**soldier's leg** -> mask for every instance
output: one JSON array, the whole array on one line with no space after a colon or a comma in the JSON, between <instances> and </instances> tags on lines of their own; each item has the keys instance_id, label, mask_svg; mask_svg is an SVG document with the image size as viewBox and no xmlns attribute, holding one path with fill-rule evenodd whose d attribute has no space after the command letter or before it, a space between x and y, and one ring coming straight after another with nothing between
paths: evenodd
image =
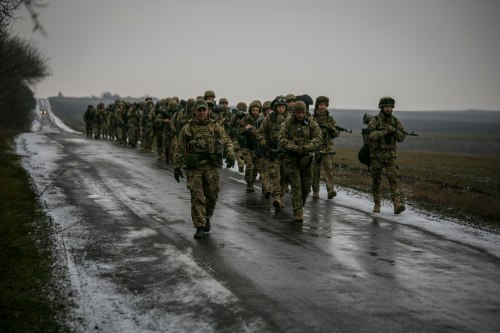
<instances>
[{"instance_id":1,"label":"soldier's leg","mask_svg":"<svg viewBox=\"0 0 500 333\"><path fill-rule=\"evenodd\" d=\"M249 149L243 148L242 151L244 161L245 165L245 179L247 186L246 191L249 192L254 192L253 183L253 169L254 169L252 153Z\"/></svg>"},{"instance_id":2,"label":"soldier's leg","mask_svg":"<svg viewBox=\"0 0 500 333\"><path fill-rule=\"evenodd\" d=\"M189 189L191 196L191 215L194 227L196 228L205 226L206 215L205 200L205 195L203 187L203 172L195 170L187 170L187 188Z\"/></svg>"},{"instance_id":3,"label":"soldier's leg","mask_svg":"<svg viewBox=\"0 0 500 333\"><path fill-rule=\"evenodd\" d=\"M370 169L371 167L372 185L372 195L375 203L374 207L373 212L377 213L380 212L381 192L381 176L383 167L383 163L379 159L371 158L371 164Z\"/></svg>"},{"instance_id":4,"label":"soldier's leg","mask_svg":"<svg viewBox=\"0 0 500 333\"><path fill-rule=\"evenodd\" d=\"M213 167L209 167L204 173L203 184L203 189L205 196L206 200L205 204L206 210L205 209L206 214L206 218L211 218L213 215L218 197L219 191L220 191L219 184L219 176L217 168Z\"/></svg>"},{"instance_id":5,"label":"soldier's leg","mask_svg":"<svg viewBox=\"0 0 500 333\"><path fill-rule=\"evenodd\" d=\"M405 208L403 201L401 197L399 183L400 175L398 166L395 163L393 159L392 161L388 162L386 166L387 176L389 183L392 201L393 201L394 211L395 214L399 214L406 209Z\"/></svg>"},{"instance_id":6,"label":"soldier's leg","mask_svg":"<svg viewBox=\"0 0 500 333\"><path fill-rule=\"evenodd\" d=\"M315 161L312 166L312 180L313 198L319 198L320 184L320 178L321 166L322 158L319 162Z\"/></svg>"},{"instance_id":7,"label":"soldier's leg","mask_svg":"<svg viewBox=\"0 0 500 333\"><path fill-rule=\"evenodd\" d=\"M301 189L302 205L305 205L306 200L311 190L312 176L312 167L311 165L309 166L300 170L301 184Z\"/></svg>"},{"instance_id":8,"label":"soldier's leg","mask_svg":"<svg viewBox=\"0 0 500 333\"><path fill-rule=\"evenodd\" d=\"M324 155L322 158L321 162L321 166L323 170L324 175L328 194L328 199L331 199L336 196L336 192L334 186L334 179L333 160L333 156L331 155Z\"/></svg>"},{"instance_id":9,"label":"soldier's leg","mask_svg":"<svg viewBox=\"0 0 500 333\"><path fill-rule=\"evenodd\" d=\"M302 221L303 207L302 191L301 178L301 173L299 168L292 165L287 165L287 168L290 179L292 204L293 208L294 216L294 220L299 222Z\"/></svg>"},{"instance_id":10,"label":"soldier's leg","mask_svg":"<svg viewBox=\"0 0 500 333\"><path fill-rule=\"evenodd\" d=\"M281 164L277 158L272 161L268 161L269 174L270 188L273 199L273 206L278 209L283 207L282 200L281 185L280 181L281 177Z\"/></svg>"}]
</instances>

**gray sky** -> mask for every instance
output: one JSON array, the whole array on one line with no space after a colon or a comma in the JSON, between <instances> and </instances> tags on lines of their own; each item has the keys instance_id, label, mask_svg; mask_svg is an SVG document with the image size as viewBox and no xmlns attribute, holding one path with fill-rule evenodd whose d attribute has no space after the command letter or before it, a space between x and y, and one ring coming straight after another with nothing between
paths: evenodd
<instances>
[{"instance_id":1,"label":"gray sky","mask_svg":"<svg viewBox=\"0 0 500 333\"><path fill-rule=\"evenodd\" d=\"M500 0L264 0L44 0L50 6L40 10L39 18L48 34L48 39L31 33L32 23L24 8L18 13L20 18L14 26L20 37L34 40L49 61L53 74L36 87L37 96L46 97L62 92L66 96L98 96L105 90L125 96L152 95L160 98L174 96L186 99L202 95L205 90L214 90L217 98L226 97L231 103L269 100L280 94L308 94L314 98L323 94L331 98L330 108L376 109L379 97L387 95L396 98L396 109L405 110L481 109L500 110Z\"/></svg>"}]
</instances>

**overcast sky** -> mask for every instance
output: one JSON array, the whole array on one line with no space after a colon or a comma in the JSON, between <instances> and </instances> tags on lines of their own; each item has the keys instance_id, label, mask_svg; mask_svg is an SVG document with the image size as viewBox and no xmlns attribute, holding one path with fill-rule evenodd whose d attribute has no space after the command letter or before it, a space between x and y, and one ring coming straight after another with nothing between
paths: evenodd
<instances>
[{"instance_id":1,"label":"overcast sky","mask_svg":"<svg viewBox=\"0 0 500 333\"><path fill-rule=\"evenodd\" d=\"M48 34L48 39L31 32L32 24L25 9L19 11L20 18L13 27L21 37L35 41L45 57L49 58L52 75L36 87L37 96L46 97L62 92L66 96L99 96L104 90L126 96L180 97L185 99L202 95L205 90L214 90L217 98L226 97L230 103L270 100L277 95L290 93L328 96L333 102L329 107L369 109L376 108L380 97L387 95L396 98L396 109L405 110L481 109L500 110L500 0L250 0L43 0L50 6L39 10L41 22Z\"/></svg>"}]
</instances>

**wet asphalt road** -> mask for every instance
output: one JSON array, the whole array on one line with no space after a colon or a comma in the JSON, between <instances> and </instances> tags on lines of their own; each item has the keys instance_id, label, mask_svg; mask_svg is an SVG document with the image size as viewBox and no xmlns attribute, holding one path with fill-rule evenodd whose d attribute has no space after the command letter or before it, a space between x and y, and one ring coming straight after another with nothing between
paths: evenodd
<instances>
[{"instance_id":1,"label":"wet asphalt road","mask_svg":"<svg viewBox=\"0 0 500 333\"><path fill-rule=\"evenodd\" d=\"M82 135L54 132L39 135L40 144L56 147L60 159L48 179L58 176L49 194L58 199L46 199L47 208L56 210L61 203L73 207L66 220L56 221L63 228L77 222L62 234L68 264L73 272L72 282L80 312L81 331L110 331L320 332L500 332L500 259L477 248L364 211L338 205L334 201L307 199L304 224L293 224L289 194L285 199L285 208L276 215L270 200L261 198L260 188L250 194L246 193L242 175L232 170L220 169L221 190L209 239L193 240L194 229L191 222L189 197L184 178L179 185L173 178L173 169L153 156L108 141L88 140Z\"/></svg>"}]
</instances>

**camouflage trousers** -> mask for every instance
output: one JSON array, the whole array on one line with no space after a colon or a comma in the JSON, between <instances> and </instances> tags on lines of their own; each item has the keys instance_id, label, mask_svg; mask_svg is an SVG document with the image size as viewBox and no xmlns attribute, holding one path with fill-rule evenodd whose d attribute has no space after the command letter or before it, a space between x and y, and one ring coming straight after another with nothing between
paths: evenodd
<instances>
[{"instance_id":1,"label":"camouflage trousers","mask_svg":"<svg viewBox=\"0 0 500 333\"><path fill-rule=\"evenodd\" d=\"M205 225L206 218L211 218L215 208L220 188L219 187L219 176L217 167L210 165L203 165L194 170L187 170L187 188L189 189L191 196L191 215L193 223L195 227L201 227Z\"/></svg>"},{"instance_id":2,"label":"camouflage trousers","mask_svg":"<svg viewBox=\"0 0 500 333\"><path fill-rule=\"evenodd\" d=\"M313 166L312 173L313 173L312 180L312 186L313 192L319 192L320 188L320 182L321 172L322 170L326 181L326 187L328 191L334 190L334 182L333 159L333 155L322 155L315 158L319 158L319 162L317 159L313 164L312 168Z\"/></svg>"},{"instance_id":3,"label":"camouflage trousers","mask_svg":"<svg viewBox=\"0 0 500 333\"><path fill-rule=\"evenodd\" d=\"M138 128L135 126L129 126L128 129L128 144L134 147L137 145L138 137Z\"/></svg>"},{"instance_id":4,"label":"camouflage trousers","mask_svg":"<svg viewBox=\"0 0 500 333\"><path fill-rule=\"evenodd\" d=\"M247 186L253 186L257 173L256 158L252 150L245 148L241 148L240 152L241 151L245 166L245 180L247 184Z\"/></svg>"},{"instance_id":5,"label":"camouflage trousers","mask_svg":"<svg viewBox=\"0 0 500 333\"><path fill-rule=\"evenodd\" d=\"M284 167L282 161L277 158L272 161L267 159L267 172L269 176L269 188L274 198L277 194L281 197L283 195L282 191L282 187L284 187L284 180L281 176Z\"/></svg>"},{"instance_id":6,"label":"camouflage trousers","mask_svg":"<svg viewBox=\"0 0 500 333\"><path fill-rule=\"evenodd\" d=\"M256 171L261 175L262 181L262 193L264 194L267 192L271 192L270 178L270 174L268 160L264 157L257 157L256 160Z\"/></svg>"},{"instance_id":7,"label":"camouflage trousers","mask_svg":"<svg viewBox=\"0 0 500 333\"><path fill-rule=\"evenodd\" d=\"M298 213L302 214L304 205L307 198L311 190L312 174L312 166L302 167L298 167L298 161L292 160L286 162L286 168L289 176L291 188L291 195L294 214Z\"/></svg>"},{"instance_id":8,"label":"camouflage trousers","mask_svg":"<svg viewBox=\"0 0 500 333\"><path fill-rule=\"evenodd\" d=\"M172 161L173 150L172 147L172 139L168 134L164 134L163 137L163 143L162 145L163 149L163 153L165 157L166 161L166 163L170 163L170 161Z\"/></svg>"},{"instance_id":9,"label":"camouflage trousers","mask_svg":"<svg viewBox=\"0 0 500 333\"><path fill-rule=\"evenodd\" d=\"M92 124L90 122L86 122L85 125L87 138L91 138L92 136Z\"/></svg>"},{"instance_id":10,"label":"camouflage trousers","mask_svg":"<svg viewBox=\"0 0 500 333\"><path fill-rule=\"evenodd\" d=\"M372 193L374 200L381 200L381 193L382 171L385 168L387 174L387 178L389 182L390 189L392 201L396 199L396 198L401 199L399 184L400 175L398 166L395 163L395 158L382 159L378 158L373 158L373 155L371 159L371 163L372 189Z\"/></svg>"},{"instance_id":11,"label":"camouflage trousers","mask_svg":"<svg viewBox=\"0 0 500 333\"><path fill-rule=\"evenodd\" d=\"M102 130L102 124L100 123L94 123L93 126L94 138L99 139L101 138Z\"/></svg>"},{"instance_id":12,"label":"camouflage trousers","mask_svg":"<svg viewBox=\"0 0 500 333\"><path fill-rule=\"evenodd\" d=\"M242 154L242 152L238 143L237 140L233 140L233 147L235 155L236 162L240 170L243 170L245 165Z\"/></svg>"}]
</instances>

